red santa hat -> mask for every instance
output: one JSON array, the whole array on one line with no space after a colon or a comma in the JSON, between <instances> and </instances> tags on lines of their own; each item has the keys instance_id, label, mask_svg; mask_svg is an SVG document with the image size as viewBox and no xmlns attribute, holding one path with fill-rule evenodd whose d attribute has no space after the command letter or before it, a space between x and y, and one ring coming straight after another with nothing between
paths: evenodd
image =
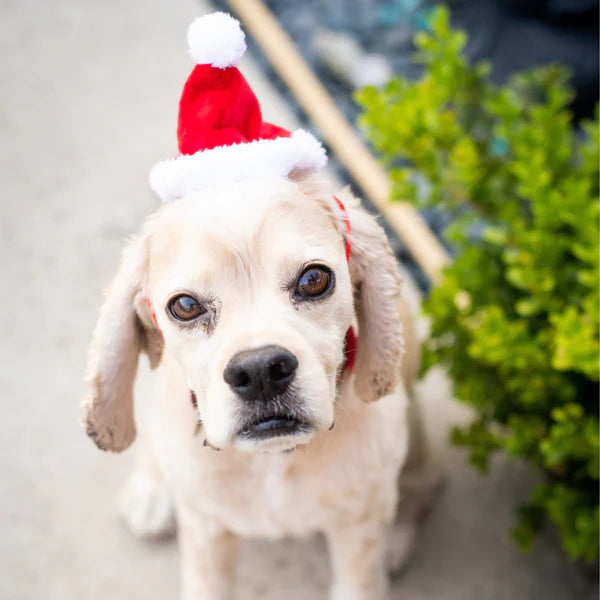
<instances>
[{"instance_id":1,"label":"red santa hat","mask_svg":"<svg viewBox=\"0 0 600 600\"><path fill-rule=\"evenodd\" d=\"M324 166L327 160L323 147L314 137L304 130L289 131L263 121L258 101L237 66L246 49L245 37L237 20L225 13L219 12L198 18L189 27L187 39L190 53L196 64L185 84L180 101L177 132L179 156L156 164L150 174L150 185L163 201L174 200L209 185L222 181L237 181L251 176L273 174L285 177L294 170L314 170Z\"/></svg>"}]
</instances>

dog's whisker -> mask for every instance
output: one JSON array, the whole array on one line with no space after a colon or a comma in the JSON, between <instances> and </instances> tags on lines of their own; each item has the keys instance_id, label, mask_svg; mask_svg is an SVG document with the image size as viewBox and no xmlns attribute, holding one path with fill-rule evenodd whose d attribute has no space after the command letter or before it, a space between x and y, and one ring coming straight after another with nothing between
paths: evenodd
<instances>
[{"instance_id":1,"label":"dog's whisker","mask_svg":"<svg viewBox=\"0 0 600 600\"><path fill-rule=\"evenodd\" d=\"M334 402L334 407L339 409L343 412L345 416L350 416L350 412L348 411L347 407L343 404L339 402L339 398L335 398L337 399Z\"/></svg>"}]
</instances>

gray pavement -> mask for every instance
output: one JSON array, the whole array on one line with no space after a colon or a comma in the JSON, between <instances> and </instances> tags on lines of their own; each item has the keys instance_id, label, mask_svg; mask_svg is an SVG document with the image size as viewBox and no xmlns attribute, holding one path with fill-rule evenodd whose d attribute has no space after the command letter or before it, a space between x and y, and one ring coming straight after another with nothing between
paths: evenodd
<instances>
[{"instance_id":1,"label":"gray pavement","mask_svg":"<svg viewBox=\"0 0 600 600\"><path fill-rule=\"evenodd\" d=\"M2 261L0 328L0 394L1 476L0 598L10 600L176 599L178 590L177 551L174 540L147 544L131 538L117 517L114 498L130 467L133 453L116 456L99 452L84 435L78 422L86 348L101 299L101 289L110 281L124 240L158 204L146 185L149 166L174 152L176 105L181 86L190 69L184 46L186 24L203 9L189 0L107 0L103 2L3 0L0 5L0 254ZM524 466L497 461L491 477L482 478L465 465L463 454L445 444L448 423L468 418L468 413L451 400L443 375L436 371L421 384L421 395L435 449L447 473L447 482L423 527L415 556L393 587L393 598L461 600L589 599L597 595L596 587L581 571L565 562L551 540L543 539L530 556L520 556L507 538L512 503L523 496L533 480ZM325 597L329 571L321 539L277 542L249 541L244 544L238 571L237 599L317 600ZM293 118L253 63L244 65L270 119L291 126ZM137 402L141 412L153 379L144 365L138 385Z\"/></svg>"}]
</instances>

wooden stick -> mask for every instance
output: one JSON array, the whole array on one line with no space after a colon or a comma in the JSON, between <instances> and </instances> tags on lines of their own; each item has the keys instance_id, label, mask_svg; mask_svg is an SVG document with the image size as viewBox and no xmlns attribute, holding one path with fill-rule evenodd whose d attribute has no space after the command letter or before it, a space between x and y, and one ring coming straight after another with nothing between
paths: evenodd
<instances>
[{"instance_id":1,"label":"wooden stick","mask_svg":"<svg viewBox=\"0 0 600 600\"><path fill-rule=\"evenodd\" d=\"M275 69L321 132L322 136L357 183L399 235L416 261L434 284L439 281L441 269L451 261L448 254L420 216L407 202L389 202L391 185L386 173L334 103L331 97L299 53L293 42L261 0L227 0L242 21L246 29L254 36Z\"/></svg>"}]
</instances>

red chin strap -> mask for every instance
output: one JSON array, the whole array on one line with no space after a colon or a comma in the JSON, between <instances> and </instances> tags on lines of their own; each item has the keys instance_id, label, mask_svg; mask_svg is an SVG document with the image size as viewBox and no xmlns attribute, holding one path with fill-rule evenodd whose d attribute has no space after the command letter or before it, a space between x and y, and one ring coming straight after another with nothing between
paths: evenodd
<instances>
[{"instance_id":1,"label":"red chin strap","mask_svg":"<svg viewBox=\"0 0 600 600\"><path fill-rule=\"evenodd\" d=\"M163 335L163 333L158 323L155 312L153 308L150 300L149 297L146 297L146 302L149 309L150 310L152 319L161 335Z\"/></svg>"},{"instance_id":2,"label":"red chin strap","mask_svg":"<svg viewBox=\"0 0 600 600\"><path fill-rule=\"evenodd\" d=\"M347 371L351 373L354 371L358 342L357 336L353 326L351 325L346 332L345 341L345 361L342 368L342 373ZM333 196L342 214L342 219L345 224L346 230L346 260L349 262L351 254L351 226L348 214L344 205L337 196Z\"/></svg>"},{"instance_id":3,"label":"red chin strap","mask_svg":"<svg viewBox=\"0 0 600 600\"><path fill-rule=\"evenodd\" d=\"M338 197L334 195L333 197L337 204L342 214L342 220L344 221L346 229L346 259L349 263L351 252L351 226L348 214L344 204L340 201Z\"/></svg>"},{"instance_id":4,"label":"red chin strap","mask_svg":"<svg viewBox=\"0 0 600 600\"><path fill-rule=\"evenodd\" d=\"M345 361L342 368L342 372L347 372L352 373L354 370L358 346L358 339L353 326L351 325L346 332L345 341Z\"/></svg>"}]
</instances>

